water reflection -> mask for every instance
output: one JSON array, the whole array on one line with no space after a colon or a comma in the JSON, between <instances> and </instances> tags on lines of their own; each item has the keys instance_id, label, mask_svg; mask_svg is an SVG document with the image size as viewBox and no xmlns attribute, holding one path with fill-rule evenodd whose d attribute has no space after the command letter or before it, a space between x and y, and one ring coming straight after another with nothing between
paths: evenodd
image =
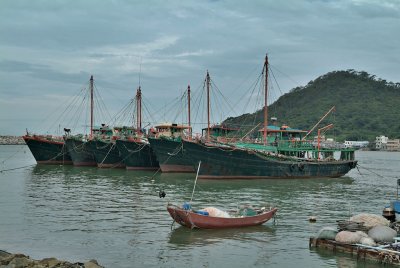
<instances>
[{"instance_id":1,"label":"water reflection","mask_svg":"<svg viewBox=\"0 0 400 268\"><path fill-rule=\"evenodd\" d=\"M332 251L327 249L317 248L310 251L315 253L324 261L332 263L334 267L343 268L375 268L382 265L379 261L366 260L363 259L359 260L357 258L357 256L352 256L346 253L338 252L332 253ZM398 266L388 264L384 264L385 267L396 267Z\"/></svg>"},{"instance_id":2,"label":"water reflection","mask_svg":"<svg viewBox=\"0 0 400 268\"><path fill-rule=\"evenodd\" d=\"M205 246L223 241L230 240L234 240L246 242L251 242L268 243L269 239L275 235L275 226L271 225L272 226L263 225L259 226L255 226L243 228L219 229L204 230L204 229L191 229L181 226L174 228L171 232L169 236L169 243L178 246Z\"/></svg>"}]
</instances>

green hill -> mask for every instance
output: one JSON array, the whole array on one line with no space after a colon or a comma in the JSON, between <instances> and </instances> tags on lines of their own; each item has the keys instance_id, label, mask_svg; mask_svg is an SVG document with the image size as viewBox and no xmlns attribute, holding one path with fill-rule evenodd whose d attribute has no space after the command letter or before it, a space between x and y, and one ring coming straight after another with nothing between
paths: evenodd
<instances>
[{"instance_id":1,"label":"green hill","mask_svg":"<svg viewBox=\"0 0 400 268\"><path fill-rule=\"evenodd\" d=\"M329 115L318 127L322 127L332 122L335 127L326 134L335 137L337 141L351 140L366 140L373 141L377 135L385 135L391 138L400 138L400 83L387 82L365 72L359 72L352 70L330 72L310 82L305 86L294 88L288 93L283 95L268 108L269 118L278 117L278 125L286 124L292 127L307 130L311 129L332 106L336 107L335 112ZM245 114L235 118L231 117L225 120L226 125L234 127L246 125L247 130L252 129L251 125L255 126L263 121L263 113L261 109L253 114Z\"/></svg>"}]
</instances>

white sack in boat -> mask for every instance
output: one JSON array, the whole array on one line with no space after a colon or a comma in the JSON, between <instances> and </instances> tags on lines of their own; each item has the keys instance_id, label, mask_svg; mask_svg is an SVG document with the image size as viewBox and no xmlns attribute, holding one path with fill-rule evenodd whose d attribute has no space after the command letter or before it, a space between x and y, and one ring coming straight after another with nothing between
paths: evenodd
<instances>
[{"instance_id":1,"label":"white sack in boat","mask_svg":"<svg viewBox=\"0 0 400 268\"><path fill-rule=\"evenodd\" d=\"M200 210L208 212L210 217L215 217L230 218L231 216L226 212L217 208L213 207L207 207L203 209Z\"/></svg>"},{"instance_id":2,"label":"white sack in boat","mask_svg":"<svg viewBox=\"0 0 400 268\"><path fill-rule=\"evenodd\" d=\"M357 231L355 232L361 236L361 238L368 238L369 237L368 234L362 231Z\"/></svg>"},{"instance_id":3,"label":"white sack in boat","mask_svg":"<svg viewBox=\"0 0 400 268\"><path fill-rule=\"evenodd\" d=\"M363 222L365 227L369 229L379 225L384 226L388 226L390 225L390 221L389 221L385 218L383 216L371 214L363 213L354 216L350 218L350 221L359 222Z\"/></svg>"},{"instance_id":4,"label":"white sack in boat","mask_svg":"<svg viewBox=\"0 0 400 268\"><path fill-rule=\"evenodd\" d=\"M376 226L369 230L368 235L377 242L385 242L392 243L394 239L397 235L397 232L389 227L385 226Z\"/></svg>"},{"instance_id":5,"label":"white sack in boat","mask_svg":"<svg viewBox=\"0 0 400 268\"><path fill-rule=\"evenodd\" d=\"M362 232L361 232L342 231L338 233L335 238L335 241L343 243L351 244L355 244L360 242L362 238L368 237L369 236L364 233L363 235Z\"/></svg>"},{"instance_id":6,"label":"white sack in boat","mask_svg":"<svg viewBox=\"0 0 400 268\"><path fill-rule=\"evenodd\" d=\"M335 238L338 232L335 227L324 227L318 232L317 237L317 238L322 239L335 240Z\"/></svg>"},{"instance_id":7,"label":"white sack in boat","mask_svg":"<svg viewBox=\"0 0 400 268\"><path fill-rule=\"evenodd\" d=\"M377 245L374 240L370 237L362 237L360 241L360 244L370 246L375 246Z\"/></svg>"}]
</instances>

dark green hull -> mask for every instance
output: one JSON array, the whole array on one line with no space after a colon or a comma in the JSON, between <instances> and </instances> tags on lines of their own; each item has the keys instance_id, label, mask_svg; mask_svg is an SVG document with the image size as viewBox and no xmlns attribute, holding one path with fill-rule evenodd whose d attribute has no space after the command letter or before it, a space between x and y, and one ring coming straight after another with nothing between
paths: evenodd
<instances>
[{"instance_id":1,"label":"dark green hull","mask_svg":"<svg viewBox=\"0 0 400 268\"><path fill-rule=\"evenodd\" d=\"M149 138L149 143L155 154L160 164L161 172L177 172L181 173L186 172L196 172L190 159L186 158L183 153L182 146L182 142L178 141L156 138Z\"/></svg>"},{"instance_id":2,"label":"dark green hull","mask_svg":"<svg viewBox=\"0 0 400 268\"><path fill-rule=\"evenodd\" d=\"M71 157L74 166L97 166L97 164L95 160L94 155L88 143L77 139L67 137L65 140L65 145L66 143L67 150Z\"/></svg>"},{"instance_id":3,"label":"dark green hull","mask_svg":"<svg viewBox=\"0 0 400 268\"><path fill-rule=\"evenodd\" d=\"M183 149L186 155L195 167L201 160L201 166L199 172L199 178L214 179L247 179L270 178L314 178L341 177L347 173L356 166L357 161L351 160L342 160L320 161L315 160L305 161L300 161L295 158L282 157L282 158L258 152L251 150L239 149L227 146L208 146L198 143L183 141Z\"/></svg>"},{"instance_id":4,"label":"dark green hull","mask_svg":"<svg viewBox=\"0 0 400 268\"><path fill-rule=\"evenodd\" d=\"M94 157L98 167L103 168L114 168L118 167L123 168L126 166L123 162L118 149L116 145L116 143L106 142L105 141L93 140L94 141L89 141L88 143L94 155Z\"/></svg>"},{"instance_id":5,"label":"dark green hull","mask_svg":"<svg viewBox=\"0 0 400 268\"><path fill-rule=\"evenodd\" d=\"M157 159L154 153L149 144L145 143L126 140L116 140L116 144L122 158L126 166L126 169L131 170L158 170L159 166Z\"/></svg>"},{"instance_id":6,"label":"dark green hull","mask_svg":"<svg viewBox=\"0 0 400 268\"><path fill-rule=\"evenodd\" d=\"M66 146L65 146L64 142L57 141L49 139L39 136L27 136L22 137L29 148L38 164L73 164L70 156L67 152Z\"/></svg>"}]
</instances>

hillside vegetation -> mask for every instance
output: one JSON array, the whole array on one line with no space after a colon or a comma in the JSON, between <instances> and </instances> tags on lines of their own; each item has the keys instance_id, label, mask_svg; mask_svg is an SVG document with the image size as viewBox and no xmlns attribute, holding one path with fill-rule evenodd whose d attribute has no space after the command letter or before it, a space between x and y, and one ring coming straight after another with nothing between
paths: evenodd
<instances>
[{"instance_id":1,"label":"hillside vegetation","mask_svg":"<svg viewBox=\"0 0 400 268\"><path fill-rule=\"evenodd\" d=\"M330 72L310 82L306 86L294 88L288 93L281 96L276 102L269 106L269 118L278 117L278 125L286 124L291 127L310 130L331 107L336 106L335 112L329 115L318 127L323 127L330 123L334 123L334 129L327 132L327 136L334 136L338 141L351 140L366 140L373 141L377 135L385 135L391 138L400 138L400 83L387 82L365 72L359 72L352 70ZM226 119L224 123L229 126L236 127L250 124L255 126L263 121L263 113L261 109L253 114L245 114L238 117ZM247 130L252 128L248 125Z\"/></svg>"}]
</instances>

